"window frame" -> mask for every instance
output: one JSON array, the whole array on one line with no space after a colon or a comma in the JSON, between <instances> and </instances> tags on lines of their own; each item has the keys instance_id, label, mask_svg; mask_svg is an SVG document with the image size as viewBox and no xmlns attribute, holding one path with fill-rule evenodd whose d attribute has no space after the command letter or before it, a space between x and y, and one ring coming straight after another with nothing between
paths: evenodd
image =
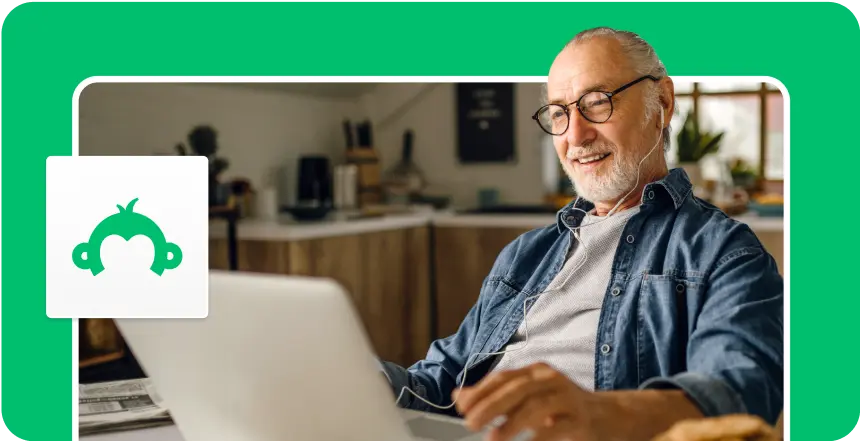
<instances>
[{"instance_id":1,"label":"window frame","mask_svg":"<svg viewBox=\"0 0 860 441\"><path fill-rule=\"evenodd\" d=\"M758 171L761 180L767 182L775 182L782 183L784 179L768 179L765 174L767 159L768 107L767 98L772 95L782 95L780 90L769 89L767 83L760 83L759 89L753 90L704 91L700 90L700 82L693 82L693 92L675 93L675 97L688 97L692 98L692 108L698 124L699 112L699 98L703 96L719 96L724 97L757 95L759 97L760 115L759 114L760 121L759 148L760 157Z\"/></svg>"}]
</instances>

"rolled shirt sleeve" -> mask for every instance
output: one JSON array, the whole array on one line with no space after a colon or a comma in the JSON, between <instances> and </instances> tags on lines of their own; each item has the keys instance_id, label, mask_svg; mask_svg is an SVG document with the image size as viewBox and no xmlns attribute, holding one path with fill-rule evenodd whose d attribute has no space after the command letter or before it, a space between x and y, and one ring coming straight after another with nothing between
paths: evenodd
<instances>
[{"instance_id":1,"label":"rolled shirt sleeve","mask_svg":"<svg viewBox=\"0 0 860 441\"><path fill-rule=\"evenodd\" d=\"M735 249L720 259L708 280L707 296L690 335L687 348L687 371L666 378L652 378L642 384L639 389L681 389L707 418L741 412L759 416L772 425L776 422L783 407L783 280L772 257L759 245L748 245Z\"/></svg>"}]
</instances>

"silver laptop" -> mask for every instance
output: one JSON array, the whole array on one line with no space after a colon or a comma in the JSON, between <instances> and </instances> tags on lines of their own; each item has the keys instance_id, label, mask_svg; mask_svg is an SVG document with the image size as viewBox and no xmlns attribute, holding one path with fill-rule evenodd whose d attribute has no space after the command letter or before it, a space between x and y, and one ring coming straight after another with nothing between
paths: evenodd
<instances>
[{"instance_id":1,"label":"silver laptop","mask_svg":"<svg viewBox=\"0 0 860 441\"><path fill-rule=\"evenodd\" d=\"M373 355L369 340L347 294L341 286L328 279L212 271L210 277L209 317L205 319L121 319L116 321L129 346L161 395L185 441L313 441L344 440L390 441L400 440L468 441L483 439L483 434L470 432L455 418L398 409L394 403L395 398Z\"/></svg>"}]
</instances>

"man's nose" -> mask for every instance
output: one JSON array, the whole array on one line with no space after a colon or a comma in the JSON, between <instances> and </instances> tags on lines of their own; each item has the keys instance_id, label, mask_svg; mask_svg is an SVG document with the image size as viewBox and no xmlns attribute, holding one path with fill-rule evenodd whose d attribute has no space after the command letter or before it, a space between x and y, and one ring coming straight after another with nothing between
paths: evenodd
<instances>
[{"instance_id":1,"label":"man's nose","mask_svg":"<svg viewBox=\"0 0 860 441\"><path fill-rule=\"evenodd\" d=\"M567 132L565 134L569 146L581 146L591 141L593 141L596 136L596 131L594 128L592 123L587 120L574 108L571 111L569 115L569 124Z\"/></svg>"}]
</instances>

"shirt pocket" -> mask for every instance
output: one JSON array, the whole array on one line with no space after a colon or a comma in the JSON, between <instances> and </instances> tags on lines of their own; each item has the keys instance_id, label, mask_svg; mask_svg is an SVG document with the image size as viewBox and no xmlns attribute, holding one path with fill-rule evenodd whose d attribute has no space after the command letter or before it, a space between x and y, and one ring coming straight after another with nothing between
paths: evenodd
<instances>
[{"instance_id":1,"label":"shirt pocket","mask_svg":"<svg viewBox=\"0 0 860 441\"><path fill-rule=\"evenodd\" d=\"M644 274L640 289L638 316L638 340L640 363L640 378L670 375L685 371L687 367L687 348L695 317L695 311L704 288L700 277L681 274Z\"/></svg>"},{"instance_id":2,"label":"shirt pocket","mask_svg":"<svg viewBox=\"0 0 860 441\"><path fill-rule=\"evenodd\" d=\"M506 341L509 336L516 328L523 315L523 301L518 301L522 296L520 292L502 280L491 280L482 288L481 305L481 312L477 318L478 322L471 324L475 333L469 348L469 364L479 364L486 356L487 352L496 352L501 344Z\"/></svg>"}]
</instances>

